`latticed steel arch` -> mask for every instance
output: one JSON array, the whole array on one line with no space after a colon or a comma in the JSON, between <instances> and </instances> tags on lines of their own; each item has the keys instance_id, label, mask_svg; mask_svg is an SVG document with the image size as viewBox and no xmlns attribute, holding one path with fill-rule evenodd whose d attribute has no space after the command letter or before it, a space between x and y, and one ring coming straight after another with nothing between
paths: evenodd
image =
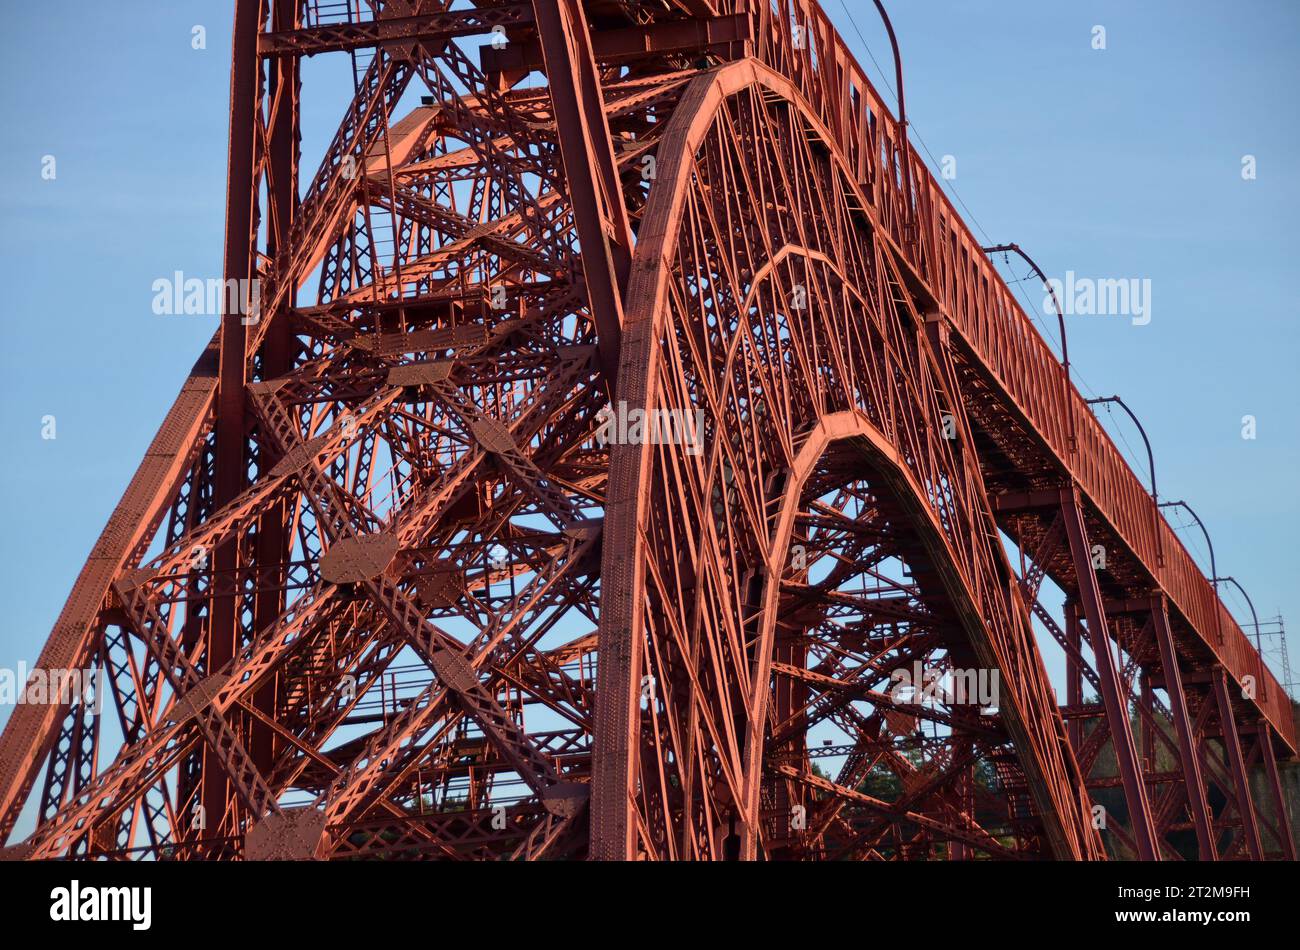
<instances>
[{"instance_id":1,"label":"latticed steel arch","mask_svg":"<svg viewBox=\"0 0 1300 950\"><path fill-rule=\"evenodd\" d=\"M1067 858L1098 854L1100 848L1077 790L1081 785L1023 609L997 541L968 438L944 439L944 429L966 431L959 402L927 339L924 318L909 306L890 243L880 236L819 122L790 83L759 64L743 61L694 79L683 96L656 154L664 186L652 189L633 263L618 396L645 416L701 417L698 452L648 442L614 446L606 511L600 697L613 707L598 716L593 843L601 857L719 857L719 823L739 826L738 853L751 859L759 851L763 778L772 774L768 699L785 673L772 674L775 626L791 607L781 585L791 574L794 520L814 470L832 442L844 439L869 447L853 462L831 467L845 484L863 478L892 502L914 536L907 545L912 575L936 604L934 632L954 649L1002 673L1009 688L1001 714L1016 742L1048 833L1032 846ZM806 757L796 758L779 781L793 787L811 775ZM889 670L863 664L858 686L888 682ZM640 712L646 684L654 684L654 709ZM817 495L841 486L824 477L812 480ZM930 756L925 766L943 772L941 756Z\"/></svg>"},{"instance_id":2,"label":"latticed steel arch","mask_svg":"<svg viewBox=\"0 0 1300 950\"><path fill-rule=\"evenodd\" d=\"M262 282L261 313L225 315L84 568L38 663L42 669L103 671L106 709L96 716L83 696L17 708L0 738L0 828L11 856L209 859L312 857L767 859L1190 856L1293 856L1275 759L1295 748L1284 695L1062 373L814 2L536 0L453 9L441 0L394 0L363 11L295 0L237 0L224 277ZM299 58L344 50L352 56L354 95L312 181L299 188ZM998 675L997 708L949 698L924 703L894 689L899 672L921 668L950 676L974 669ZM1037 629L1067 653L1067 697L1058 709L1035 643ZM1038 600L1048 576L1068 594L1063 626ZM471 52L460 41L500 26L510 40ZM1270 795L1256 796L1246 766L1262 762ZM1087 556L1097 538L1111 554L1103 572ZM1254 696L1230 688L1250 675L1263 686ZM1021 547L1019 571L1006 558L1004 537ZM633 437L608 417L644 419ZM30 797L36 826L14 831Z\"/></svg>"}]
</instances>

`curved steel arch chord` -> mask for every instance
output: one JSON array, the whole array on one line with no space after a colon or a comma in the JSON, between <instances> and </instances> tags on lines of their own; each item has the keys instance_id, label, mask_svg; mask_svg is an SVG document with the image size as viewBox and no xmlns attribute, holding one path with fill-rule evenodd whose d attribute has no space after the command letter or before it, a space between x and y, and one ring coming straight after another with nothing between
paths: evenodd
<instances>
[{"instance_id":1,"label":"curved steel arch chord","mask_svg":"<svg viewBox=\"0 0 1300 950\"><path fill-rule=\"evenodd\" d=\"M888 250L857 224L848 177L788 82L750 61L699 76L688 89L659 150L662 184L653 189L636 254L618 397L645 414L699 418L696 453L645 442L613 447L606 515L600 673L593 794L593 855L613 858L722 856L729 836L745 857L757 854L773 633L793 520L807 480L834 443L872 444L855 465L835 458L829 467L843 483L866 476L898 506L913 537L910 565L947 611L947 636L1006 678L1003 721L1010 729L1053 852L1064 857L1097 856L1100 850L1079 794L1079 776L1004 556L989 540L992 520L964 430L957 439L935 438L963 410L935 358ZM643 675L658 688L644 713L639 709Z\"/></svg>"},{"instance_id":2,"label":"curved steel arch chord","mask_svg":"<svg viewBox=\"0 0 1300 950\"><path fill-rule=\"evenodd\" d=\"M268 284L256 320L228 313L87 564L40 662L106 670L124 742L114 749L80 704L18 710L0 740L0 825L9 836L42 765L47 778L26 852L47 857L259 857L947 859L1122 855L1153 836L1115 821L1100 841L1088 812L1122 779L1090 774L1112 749L1130 750L1123 794L1142 801L1166 853L1187 812L1205 854L1271 856L1293 846L1242 774L1260 760L1277 788L1275 755L1294 744L1277 687L1182 547L1163 530L1114 446L1058 385L1055 362L815 2L607 4L596 19L576 0L537 18L527 2L448 12L441 0L412 0L305 22L300 4L238 0L227 269ZM299 57L333 50L355 52L353 95L310 183L298 190ZM1034 641L1033 616L1067 653L1071 698L1058 710ZM1046 581L1090 595L1087 627L1068 608L1064 628L1038 600ZM1083 701L1083 684L1105 687L1112 708L1138 693L1140 751L1115 712ZM489 24L508 27L513 49L473 55L460 39ZM1084 538L1106 544L1114 568L1094 575L1077 557ZM979 672L999 676L995 704L950 685ZM1263 677L1259 697L1233 696L1224 673ZM1010 538L1033 563L1018 579L1003 547ZM399 117L413 81L432 95ZM196 802L217 815L206 830L188 821ZM1229 802L1216 816L1205 805L1212 787ZM518 82L540 65L548 85Z\"/></svg>"}]
</instances>

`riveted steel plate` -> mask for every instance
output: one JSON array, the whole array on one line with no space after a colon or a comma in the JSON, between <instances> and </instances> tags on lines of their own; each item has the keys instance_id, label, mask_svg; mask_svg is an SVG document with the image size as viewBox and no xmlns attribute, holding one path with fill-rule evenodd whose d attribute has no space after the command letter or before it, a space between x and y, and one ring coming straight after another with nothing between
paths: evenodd
<instances>
[{"instance_id":1,"label":"riveted steel plate","mask_svg":"<svg viewBox=\"0 0 1300 950\"><path fill-rule=\"evenodd\" d=\"M447 571L417 576L415 582L417 594L423 605L432 608L449 607L459 602L464 592L464 583L461 575Z\"/></svg>"},{"instance_id":2,"label":"riveted steel plate","mask_svg":"<svg viewBox=\"0 0 1300 950\"><path fill-rule=\"evenodd\" d=\"M513 438L506 427L494 419L484 416L480 416L472 421L470 426L472 435L486 451L500 454L515 449Z\"/></svg>"},{"instance_id":3,"label":"riveted steel plate","mask_svg":"<svg viewBox=\"0 0 1300 950\"><path fill-rule=\"evenodd\" d=\"M335 543L325 552L320 561L321 576L326 581L337 584L353 584L371 580L380 576L393 560L399 548L399 542L395 536L385 533L377 533L342 539Z\"/></svg>"},{"instance_id":4,"label":"riveted steel plate","mask_svg":"<svg viewBox=\"0 0 1300 950\"><path fill-rule=\"evenodd\" d=\"M290 809L267 815L249 829L245 838L245 858L251 860L312 860L324 833L326 822L325 812L313 807L298 809Z\"/></svg>"},{"instance_id":5,"label":"riveted steel plate","mask_svg":"<svg viewBox=\"0 0 1300 950\"><path fill-rule=\"evenodd\" d=\"M449 650L439 650L431 656L431 664L437 677L454 691L467 692L477 686L479 682L478 677L465 659L459 655Z\"/></svg>"},{"instance_id":6,"label":"riveted steel plate","mask_svg":"<svg viewBox=\"0 0 1300 950\"><path fill-rule=\"evenodd\" d=\"M448 360L444 361L403 364L390 367L387 377L388 384L395 387L416 386L441 382L449 377L453 362Z\"/></svg>"}]
</instances>

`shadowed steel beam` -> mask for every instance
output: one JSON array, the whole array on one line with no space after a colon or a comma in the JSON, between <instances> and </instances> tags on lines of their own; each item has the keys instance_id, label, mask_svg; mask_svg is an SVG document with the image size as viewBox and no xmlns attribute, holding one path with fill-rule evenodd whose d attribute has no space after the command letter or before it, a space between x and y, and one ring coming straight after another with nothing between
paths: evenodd
<instances>
[{"instance_id":1,"label":"shadowed steel beam","mask_svg":"<svg viewBox=\"0 0 1300 950\"><path fill-rule=\"evenodd\" d=\"M247 282L254 276L256 203L255 132L259 116L260 63L255 50L263 7L258 0L237 0L233 32L225 241L223 279ZM241 307L227 308L221 319L214 497L217 507L232 501L243 489L246 476L246 446L245 395L248 325ZM207 635L207 667L213 669L223 666L236 652L240 618L234 587L214 597ZM200 802L207 827L216 829L224 819L231 785L210 748L205 747ZM216 576L230 576L238 565L238 545L233 537L217 546L212 556Z\"/></svg>"},{"instance_id":2,"label":"shadowed steel beam","mask_svg":"<svg viewBox=\"0 0 1300 950\"><path fill-rule=\"evenodd\" d=\"M497 3L452 11L444 0L328 5L239 0L233 37L224 278L267 281L258 323L231 307L94 548L39 658L41 672L101 672L122 727L101 729L80 700L18 703L0 739L0 826L7 857L187 859L400 857L730 859L1105 858L1088 791L1122 784L1135 828L1113 826L1123 843L1151 856L1182 815L1184 781L1203 856L1216 846L1203 778L1239 792L1246 836L1259 833L1242 785L1241 740L1225 701L1225 759L1202 737L1228 687L1190 711L1183 681L1219 665L1237 682L1258 673L1263 690L1231 698L1251 737L1267 722L1262 768L1296 739L1287 699L1129 464L1061 372L1063 366L907 140L905 106L894 117L814 0ZM298 188L300 57L349 50L353 83L318 169ZM871 703L895 664L958 664L1000 676L993 706ZM1129 675L1140 677L1147 725L1160 666L1168 671L1181 768L1143 776L1136 766ZM1157 616L1154 646L1116 658L1105 609ZM1067 651L1070 702L1059 708L1033 633L1036 615ZM845 765L829 785L808 770L819 730L834 728ZM1035 600L1047 573L1073 595L1063 633ZM862 781L879 765L901 782L897 800L862 798ZM1109 726L1085 737L1084 677L1103 696ZM649 423L601 423L618 371L617 395ZM1086 777L1113 732L1120 776ZM997 528L1034 558L1018 584ZM1091 571L1087 531L1111 544L1108 571ZM804 546L835 562L835 583L816 583ZM651 188L629 171L643 155L658 162ZM507 49L458 41L505 28ZM1100 674L1080 655L1084 612ZM413 82L430 102L397 115ZM481 631L465 644L434 623ZM206 805L207 829L192 826L195 801ZM976 786L996 767L997 796ZM1061 502L1074 512L1067 549ZM925 735L923 762L906 754Z\"/></svg>"},{"instance_id":3,"label":"shadowed steel beam","mask_svg":"<svg viewBox=\"0 0 1300 950\"><path fill-rule=\"evenodd\" d=\"M1160 860L1156 832L1132 734L1127 702L1111 646L1101 594L1093 567L1083 516L1076 496L1062 500L1062 511L1078 583L1080 598L1088 625L1102 697L1111 731L1112 744L1120 771L1133 835L1141 860Z\"/></svg>"},{"instance_id":4,"label":"shadowed steel beam","mask_svg":"<svg viewBox=\"0 0 1300 950\"><path fill-rule=\"evenodd\" d=\"M594 56L599 63L629 62L669 54L715 54L734 59L737 51L750 41L748 16L738 14L703 20L672 20L660 23L648 23L629 28L590 31L590 37ZM503 72L519 71L525 73L544 67L541 45L538 41L523 40L496 47L489 45L481 50L481 59L485 70Z\"/></svg>"},{"instance_id":5,"label":"shadowed steel beam","mask_svg":"<svg viewBox=\"0 0 1300 950\"><path fill-rule=\"evenodd\" d=\"M600 85L585 18L579 0L533 0L534 14L541 42L569 194L576 220L586 289L597 331L602 364L612 387L617 371L623 316L622 292L630 272L633 242L610 137Z\"/></svg>"},{"instance_id":6,"label":"shadowed steel beam","mask_svg":"<svg viewBox=\"0 0 1300 950\"><path fill-rule=\"evenodd\" d=\"M1227 687L1227 673L1220 667L1213 672L1213 687L1220 719L1220 730L1225 751L1231 771L1242 829L1249 854L1255 860L1263 860L1262 848L1250 786L1231 700ZM1267 741L1267 737L1261 737L1262 741Z\"/></svg>"},{"instance_id":7,"label":"shadowed steel beam","mask_svg":"<svg viewBox=\"0 0 1300 950\"><path fill-rule=\"evenodd\" d=\"M277 29L258 38L258 52L265 57L313 56L320 53L351 50L410 41L438 43L458 37L485 34L494 27L507 24L517 26L531 21L532 11L528 2L485 8L474 8L412 16L386 17L351 23L331 24L302 29Z\"/></svg>"},{"instance_id":8,"label":"shadowed steel beam","mask_svg":"<svg viewBox=\"0 0 1300 950\"><path fill-rule=\"evenodd\" d=\"M1176 727L1186 792L1197 835L1199 855L1202 860L1218 860L1218 856L1195 735L1189 715L1176 651L1163 598L1153 605L1151 613L1165 679L1165 688L1170 700L1170 711Z\"/></svg>"},{"instance_id":9,"label":"shadowed steel beam","mask_svg":"<svg viewBox=\"0 0 1300 950\"><path fill-rule=\"evenodd\" d=\"M1259 727L1259 739L1266 770L1275 804L1277 815L1279 842L1285 858L1292 861L1296 860L1296 852L1292 826L1277 766L1276 755L1273 745L1273 731L1266 722L1260 722Z\"/></svg>"}]
</instances>

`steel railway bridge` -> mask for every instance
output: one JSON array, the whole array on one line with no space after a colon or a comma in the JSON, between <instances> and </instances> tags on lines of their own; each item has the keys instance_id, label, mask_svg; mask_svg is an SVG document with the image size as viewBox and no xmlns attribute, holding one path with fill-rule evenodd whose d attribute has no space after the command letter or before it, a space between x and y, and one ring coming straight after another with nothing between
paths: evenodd
<instances>
[{"instance_id":1,"label":"steel railway bridge","mask_svg":"<svg viewBox=\"0 0 1300 950\"><path fill-rule=\"evenodd\" d=\"M1297 749L1290 702L1026 316L818 5L810 0L536 0L525 2L235 0L224 276L261 287L223 316L87 561L39 659L40 669L97 671L102 689L16 706L0 741L0 839L9 858L912 859L1295 858L1278 769ZM326 54L353 71L354 93L316 172L300 167L301 62ZM924 703L896 688L899 669L997 674L997 708L948 691ZM1067 659L1067 696L1054 695L1038 645L1052 639ZM675 440L648 426L601 431L610 415L681 422ZM1041 603L1047 579L1065 602Z\"/></svg>"}]
</instances>

